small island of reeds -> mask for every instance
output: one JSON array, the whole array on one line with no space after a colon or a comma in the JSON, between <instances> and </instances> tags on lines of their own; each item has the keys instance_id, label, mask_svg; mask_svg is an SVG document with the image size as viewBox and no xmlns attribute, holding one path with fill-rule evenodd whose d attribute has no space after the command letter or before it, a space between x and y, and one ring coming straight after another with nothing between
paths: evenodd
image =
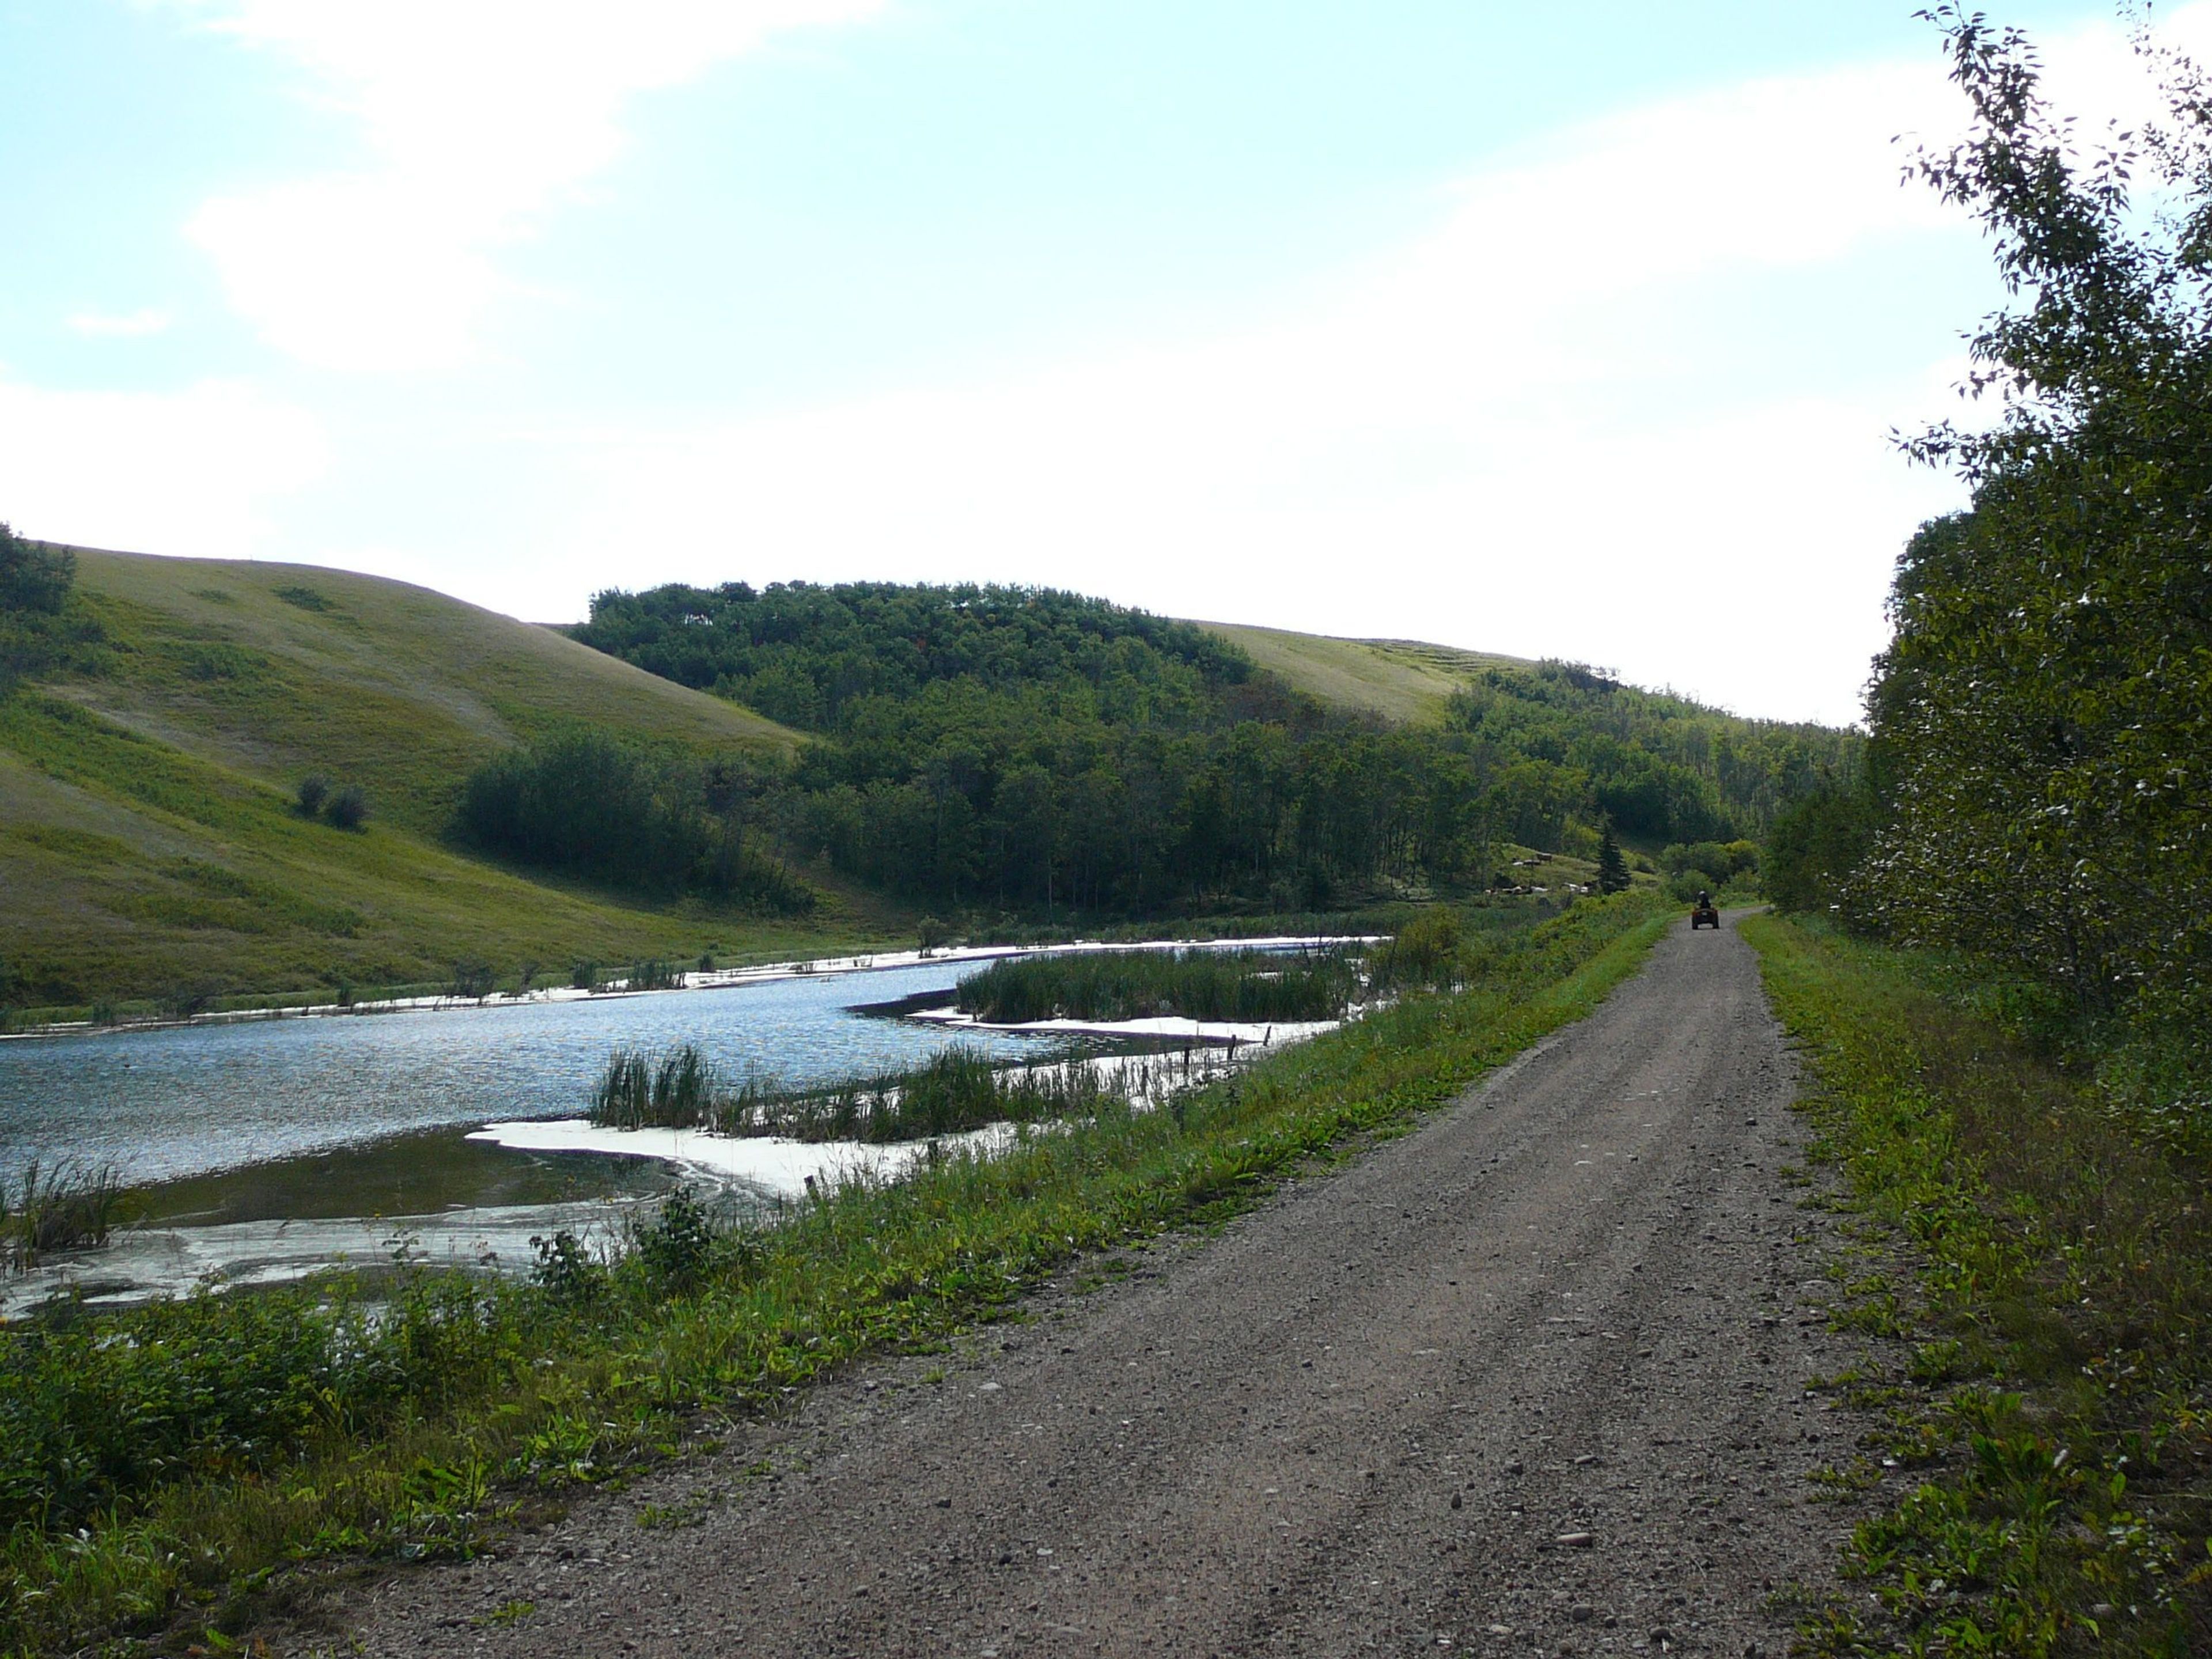
<instances>
[{"instance_id":1,"label":"small island of reeds","mask_svg":"<svg viewBox=\"0 0 2212 1659\"><path fill-rule=\"evenodd\" d=\"M1108 1023L1165 1017L1243 1024L1319 1022L1342 1018L1362 983L1357 957L1343 950L1287 951L1170 950L1037 955L1001 960L962 979L957 988L958 1010L984 1023L1012 1024L1055 1019Z\"/></svg>"},{"instance_id":2,"label":"small island of reeds","mask_svg":"<svg viewBox=\"0 0 2212 1659\"><path fill-rule=\"evenodd\" d=\"M919 1067L851 1079L831 1085L796 1091L753 1079L726 1085L695 1046L687 1044L658 1059L631 1050L614 1054L593 1093L589 1119L600 1127L617 1128L698 1128L737 1137L780 1136L807 1142L854 1141L884 1145L960 1133L994 1125L1097 1116L1127 1104L1091 1066L1077 1061L1003 1069L968 1048L949 1048Z\"/></svg>"}]
</instances>

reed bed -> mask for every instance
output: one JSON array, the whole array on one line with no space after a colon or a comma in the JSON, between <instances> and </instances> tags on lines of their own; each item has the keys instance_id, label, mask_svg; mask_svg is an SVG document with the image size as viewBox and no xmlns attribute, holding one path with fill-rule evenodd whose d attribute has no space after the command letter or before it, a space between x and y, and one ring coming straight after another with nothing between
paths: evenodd
<instances>
[{"instance_id":1,"label":"reed bed","mask_svg":"<svg viewBox=\"0 0 2212 1659\"><path fill-rule=\"evenodd\" d=\"M112 1166L62 1163L46 1166L33 1158L14 1188L0 1178L0 1266L26 1269L52 1253L104 1245L114 1224L125 1188Z\"/></svg>"},{"instance_id":2,"label":"reed bed","mask_svg":"<svg viewBox=\"0 0 2212 1659\"><path fill-rule=\"evenodd\" d=\"M1243 1023L1304 1023L1341 1018L1362 985L1358 957L1347 950L1292 951L1174 950L1050 955L1000 960L961 980L957 1002L960 1011L992 1024L1021 1024L1056 1018L1111 1022L1163 1017Z\"/></svg>"},{"instance_id":3,"label":"reed bed","mask_svg":"<svg viewBox=\"0 0 2212 1659\"><path fill-rule=\"evenodd\" d=\"M598 1126L629 1130L650 1127L690 1128L710 1126L716 1109L717 1079L714 1070L696 1045L685 1044L658 1060L634 1049L619 1049L612 1055L592 1095L589 1119Z\"/></svg>"},{"instance_id":4,"label":"reed bed","mask_svg":"<svg viewBox=\"0 0 2212 1659\"><path fill-rule=\"evenodd\" d=\"M825 1087L798 1091L751 1079L727 1086L695 1045L686 1044L658 1059L629 1049L613 1055L592 1098L591 1121L610 1128L702 1128L732 1136L781 1136L808 1142L854 1141L885 1145L967 1132L996 1124L1094 1117L1103 1111L1127 1109L1127 1101L1090 1066L1077 1062L1003 1069L972 1049L955 1046L915 1068L848 1079Z\"/></svg>"}]
</instances>

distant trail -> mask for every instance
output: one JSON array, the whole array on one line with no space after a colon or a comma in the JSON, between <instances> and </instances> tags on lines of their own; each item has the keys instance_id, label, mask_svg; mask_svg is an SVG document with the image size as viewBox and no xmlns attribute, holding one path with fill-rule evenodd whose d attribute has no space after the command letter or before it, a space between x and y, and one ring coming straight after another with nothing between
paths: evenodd
<instances>
[{"instance_id":1,"label":"distant trail","mask_svg":"<svg viewBox=\"0 0 2212 1659\"><path fill-rule=\"evenodd\" d=\"M621 1655L1328 1655L1425 1650L1782 1652L1790 1630L1768 1594L1794 1580L1826 1583L1850 1514L1810 1502L1805 1472L1850 1452L1805 1378L1848 1364L1854 1350L1810 1315L1825 1234L1778 1175L1799 1150L1791 1062L1739 938L1677 928L1606 1006L1427 1124L1336 1172L1299 1183L1214 1237L1136 1255L1138 1276L1092 1294L1045 1293L1032 1323L985 1331L940 1381L911 1358L852 1373L723 1454L684 1460L614 1498L584 1498L557 1531L522 1540L512 1557L400 1576L345 1608L368 1652ZM536 1610L508 1624L478 1624L494 1608L526 1600ZM694 1524L643 1528L646 1505ZM739 1476L763 1456L783 1472L771 1481Z\"/></svg>"}]
</instances>

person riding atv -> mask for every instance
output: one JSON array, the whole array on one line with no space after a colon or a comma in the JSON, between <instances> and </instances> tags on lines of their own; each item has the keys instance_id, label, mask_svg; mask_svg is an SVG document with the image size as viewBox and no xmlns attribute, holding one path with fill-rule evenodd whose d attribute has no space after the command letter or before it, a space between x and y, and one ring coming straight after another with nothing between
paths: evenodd
<instances>
[{"instance_id":1,"label":"person riding atv","mask_svg":"<svg viewBox=\"0 0 2212 1659\"><path fill-rule=\"evenodd\" d=\"M1717 930L1720 925L1719 915L1708 890L1701 889L1697 894L1691 917L1691 924L1693 931L1702 927L1711 927Z\"/></svg>"}]
</instances>

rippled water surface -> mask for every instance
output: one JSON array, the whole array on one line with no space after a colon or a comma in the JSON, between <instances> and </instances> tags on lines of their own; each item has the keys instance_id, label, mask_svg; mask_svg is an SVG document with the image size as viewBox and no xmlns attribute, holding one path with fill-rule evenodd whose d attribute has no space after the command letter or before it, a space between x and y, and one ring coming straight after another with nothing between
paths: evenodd
<instances>
[{"instance_id":1,"label":"rippled water surface","mask_svg":"<svg viewBox=\"0 0 2212 1659\"><path fill-rule=\"evenodd\" d=\"M853 1008L951 988L973 963L946 963L783 980L726 988L502 1006L259 1021L228 1025L30 1039L0 1043L0 1170L18 1170L31 1158L112 1164L130 1182L162 1182L432 1129L494 1120L579 1115L611 1051L623 1045L653 1051L695 1042L720 1069L803 1085L914 1063L957 1041L1009 1059L1066 1045L1005 1033L951 1033L915 1022L859 1015Z\"/></svg>"}]
</instances>

